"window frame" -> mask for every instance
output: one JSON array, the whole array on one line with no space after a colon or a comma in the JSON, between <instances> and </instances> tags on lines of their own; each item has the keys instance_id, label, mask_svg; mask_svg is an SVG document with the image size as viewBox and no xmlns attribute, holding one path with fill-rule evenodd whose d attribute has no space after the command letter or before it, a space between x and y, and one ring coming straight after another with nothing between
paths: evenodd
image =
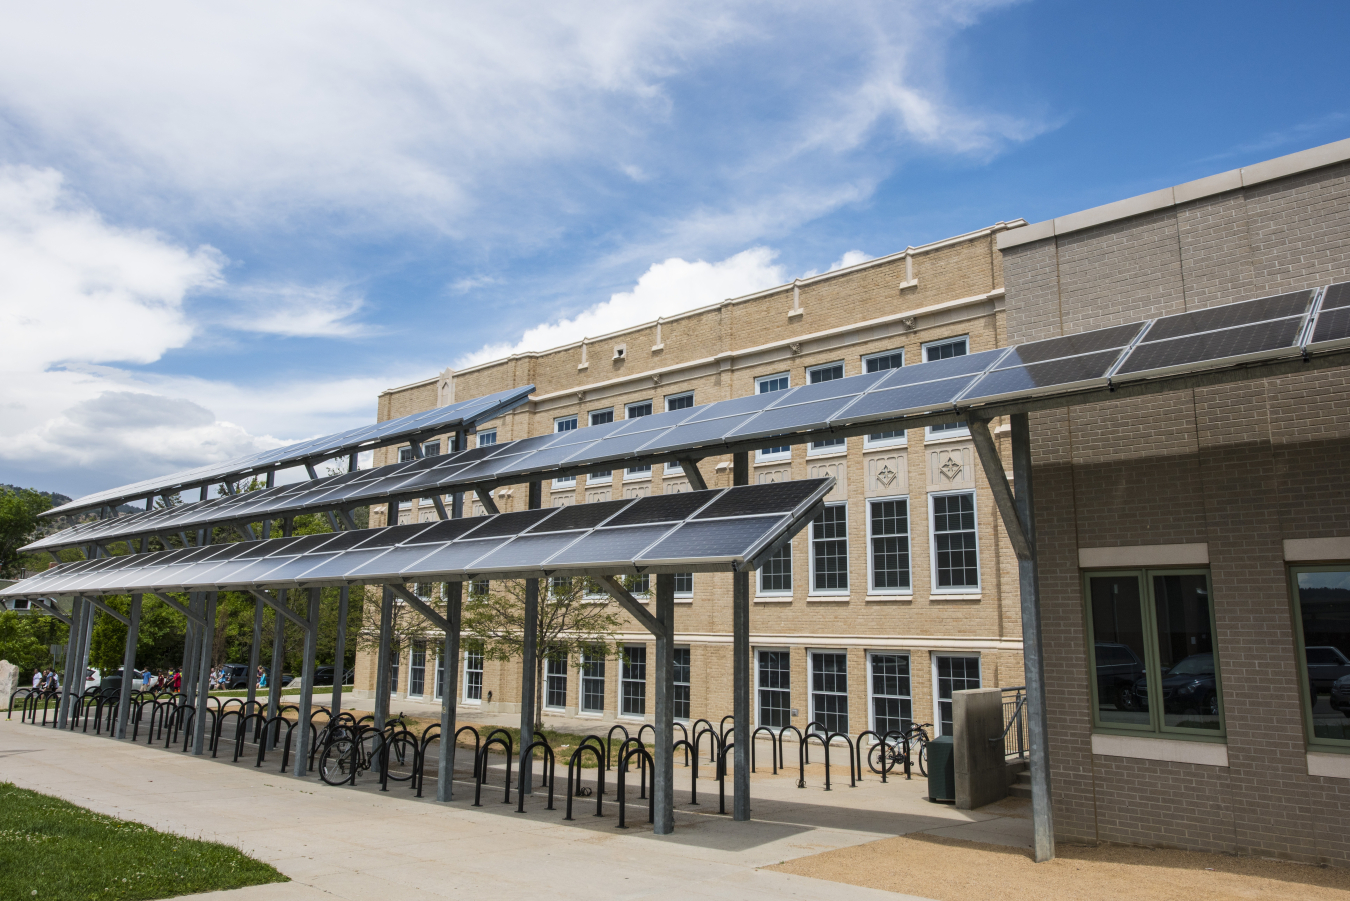
<instances>
[{"instance_id":1,"label":"window frame","mask_svg":"<svg viewBox=\"0 0 1350 901\"><path fill-rule=\"evenodd\" d=\"M647 693L647 646L643 643L624 644L622 655L619 660L620 666L618 716L623 718L642 719L647 715L646 707ZM629 697L627 689L630 685L636 687L635 693L641 704L641 709L638 713L627 710ZM629 677L629 668L641 666L642 679ZM640 663L632 663L630 651L641 649L642 659Z\"/></svg>"},{"instance_id":2,"label":"window frame","mask_svg":"<svg viewBox=\"0 0 1350 901\"><path fill-rule=\"evenodd\" d=\"M1295 645L1295 664L1297 668L1302 717L1305 731L1305 740L1308 750L1333 753L1350 753L1350 740L1329 739L1316 736L1307 670L1306 637L1304 633L1302 612L1298 584L1298 574L1312 572L1350 572L1350 562L1324 564L1287 564L1291 615L1294 623Z\"/></svg>"},{"instance_id":3,"label":"window frame","mask_svg":"<svg viewBox=\"0 0 1350 901\"><path fill-rule=\"evenodd\" d=\"M416 698L425 700L426 694L426 666L427 644L425 640L414 640L409 646L409 677L406 697L410 699ZM415 674L420 684L420 691L413 693L413 682ZM421 664L415 663L420 652Z\"/></svg>"},{"instance_id":4,"label":"window frame","mask_svg":"<svg viewBox=\"0 0 1350 901\"><path fill-rule=\"evenodd\" d=\"M978 492L974 488L928 492L928 539L930 558L930 591L935 594L947 595L982 594L983 588L983 562L981 542L979 533L980 523ZM968 494L972 496L972 511L975 519L974 535L975 539L977 585L973 586L939 587L938 582L937 551L934 498L957 495Z\"/></svg>"},{"instance_id":5,"label":"window frame","mask_svg":"<svg viewBox=\"0 0 1350 901\"><path fill-rule=\"evenodd\" d=\"M844 552L845 566L844 573L846 585L841 589L817 589L816 584L816 561L815 544L817 540L836 540L834 539L817 539L814 532L816 522L814 518L808 526L808 540L810 544L808 556L809 570L808 597L849 597L852 590L851 571L851 543L850 538L851 526L849 514L849 504L846 500L824 504L824 509L844 508Z\"/></svg>"},{"instance_id":6,"label":"window frame","mask_svg":"<svg viewBox=\"0 0 1350 901\"><path fill-rule=\"evenodd\" d=\"M788 562L788 587L784 589L764 589L764 565L757 571L755 580L756 594L756 599L763 598L779 599L792 597L794 593L793 540L789 540L779 551L785 550Z\"/></svg>"},{"instance_id":7,"label":"window frame","mask_svg":"<svg viewBox=\"0 0 1350 901\"><path fill-rule=\"evenodd\" d=\"M481 430L476 433L475 445L478 447L495 446L497 444L498 430L495 428ZM485 438L490 438L490 440L484 441Z\"/></svg>"},{"instance_id":8,"label":"window frame","mask_svg":"<svg viewBox=\"0 0 1350 901\"><path fill-rule=\"evenodd\" d=\"M753 655L754 685L754 696L753 707L755 728L762 727L777 730L784 727L766 725L762 716L761 691L784 691L784 689L772 688L764 688L761 684L761 655L767 653L780 653L786 655L787 661L787 709L787 725L791 725L793 705L792 668L791 649L786 646L771 646L767 647L755 647Z\"/></svg>"},{"instance_id":9,"label":"window frame","mask_svg":"<svg viewBox=\"0 0 1350 901\"><path fill-rule=\"evenodd\" d=\"M886 734L877 729L875 697L887 698L894 697L909 702L909 717L901 717L902 721L907 719L911 726L914 722L913 709L914 689L913 655L906 650L867 650L866 658L868 728L884 737ZM876 695L874 688L873 659L880 656L905 658L909 691L909 695Z\"/></svg>"},{"instance_id":10,"label":"window frame","mask_svg":"<svg viewBox=\"0 0 1350 901\"><path fill-rule=\"evenodd\" d=\"M568 686L569 654L557 654L545 655L543 709L559 711L565 711L567 698ZM550 696L553 691L553 680L562 678L562 688L563 704L555 705L550 703ZM562 664L560 673L550 671L551 665L560 662Z\"/></svg>"},{"instance_id":11,"label":"window frame","mask_svg":"<svg viewBox=\"0 0 1350 901\"><path fill-rule=\"evenodd\" d=\"M1215 625L1215 609L1212 574L1209 567L1146 567L1140 568L1085 569L1081 571L1080 587L1082 591L1092 733L1141 736L1160 739L1196 741L1212 743L1227 743L1226 719L1218 635ZM1145 677L1152 686L1161 685L1157 631L1156 608L1152 579L1153 575L1205 575L1209 592L1209 623L1214 647L1216 694L1218 698L1219 730L1211 732L1165 725L1163 705L1150 703L1150 726L1125 723L1103 723L1099 718L1099 694L1096 671L1095 631L1092 610L1090 581L1093 577L1136 576L1141 580L1142 628L1145 640ZM1296 625L1298 640L1301 641L1301 621Z\"/></svg>"},{"instance_id":12,"label":"window frame","mask_svg":"<svg viewBox=\"0 0 1350 901\"><path fill-rule=\"evenodd\" d=\"M484 665L485 661L483 651L465 647L462 651L461 703L477 706L483 705L485 670ZM478 691L480 695L476 698L469 697L470 679L470 672L476 672L479 676ZM469 663L471 655L477 657L479 666L475 669L471 669Z\"/></svg>"},{"instance_id":13,"label":"window frame","mask_svg":"<svg viewBox=\"0 0 1350 901\"><path fill-rule=\"evenodd\" d=\"M845 705L846 728L838 731L846 735L851 734L852 718L850 681L852 676L847 648L808 648L807 653L807 680L806 684L808 705L808 734L810 733L809 724L813 722L824 723L817 715L815 704L817 693L814 688L815 659L821 655L835 655L844 657L844 668L845 688L844 692L821 692L821 694L842 695ZM817 729L815 734L832 734L828 731L824 733Z\"/></svg>"},{"instance_id":14,"label":"window frame","mask_svg":"<svg viewBox=\"0 0 1350 901\"><path fill-rule=\"evenodd\" d=\"M911 597L914 592L913 526L913 515L912 506L908 495L866 497L867 595L876 596ZM905 502L908 527L904 537L908 567L908 587L894 588L876 588L875 583L875 560L873 544L874 535L872 529L873 524L872 509L874 504L881 503L899 502Z\"/></svg>"},{"instance_id":15,"label":"window frame","mask_svg":"<svg viewBox=\"0 0 1350 901\"><path fill-rule=\"evenodd\" d=\"M979 670L980 688L985 687L983 659L982 651L966 651L933 652L930 659L934 730L933 738L949 734L943 731L941 711L939 664L939 659L975 659ZM954 714L954 698L948 702L953 704L953 716Z\"/></svg>"},{"instance_id":16,"label":"window frame","mask_svg":"<svg viewBox=\"0 0 1350 901\"><path fill-rule=\"evenodd\" d=\"M792 387L790 371L783 371L769 375L754 377L755 395L770 393L777 391L790 391ZM755 450L755 463L790 461L792 448L789 444L785 447L773 448L763 448ZM781 378L786 380L786 385L782 388L771 391L764 391L760 388L762 383L776 380Z\"/></svg>"},{"instance_id":17,"label":"window frame","mask_svg":"<svg viewBox=\"0 0 1350 901\"><path fill-rule=\"evenodd\" d=\"M688 409L695 406L694 399L696 393L692 390L663 396L664 412L673 412L679 409ZM683 469L678 461L667 461L664 465L664 474L683 474ZM671 408L671 401L689 399L689 404L675 408Z\"/></svg>"},{"instance_id":18,"label":"window frame","mask_svg":"<svg viewBox=\"0 0 1350 901\"><path fill-rule=\"evenodd\" d=\"M924 342L920 346L920 354L921 362L927 362L928 351L929 347L938 347L963 341L965 345L965 356L972 353L969 333L965 334ZM925 442L962 438L968 438L970 434L968 425L962 425L958 427L933 433L932 426L925 426Z\"/></svg>"},{"instance_id":19,"label":"window frame","mask_svg":"<svg viewBox=\"0 0 1350 901\"><path fill-rule=\"evenodd\" d=\"M579 688L578 705L578 715L594 717L603 715L605 711L605 697L607 690L607 684L606 657L598 654L592 659L592 652L582 649L578 655L578 684ZM601 706L597 708L586 707L587 687L586 683L588 679L599 681ZM598 665L600 676L586 676L586 667L589 663Z\"/></svg>"},{"instance_id":20,"label":"window frame","mask_svg":"<svg viewBox=\"0 0 1350 901\"><path fill-rule=\"evenodd\" d=\"M679 698L681 686L685 691L686 697L683 702L687 709L686 714L682 717L676 712L674 716L675 721L689 722L692 717L692 650L690 645L680 645L672 648L673 689L671 700L673 709L676 709L681 702ZM677 660L681 653L688 656L688 678L682 682L677 678L681 667Z\"/></svg>"}]
</instances>

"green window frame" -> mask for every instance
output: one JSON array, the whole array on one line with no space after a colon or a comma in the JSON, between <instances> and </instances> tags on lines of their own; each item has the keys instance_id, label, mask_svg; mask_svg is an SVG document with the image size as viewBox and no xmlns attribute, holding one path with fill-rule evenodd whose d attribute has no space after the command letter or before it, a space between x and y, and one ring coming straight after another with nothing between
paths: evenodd
<instances>
[{"instance_id":1,"label":"green window frame","mask_svg":"<svg viewBox=\"0 0 1350 901\"><path fill-rule=\"evenodd\" d=\"M1300 576L1305 574L1334 573L1350 574L1350 562L1336 564L1289 566L1289 579L1296 646L1295 650L1302 715L1308 747L1323 751L1350 752L1350 718L1331 707L1330 686L1344 669L1332 674L1313 671L1308 658L1308 638L1305 632L1305 612L1325 620L1328 613L1345 616L1347 620L1345 627L1327 625L1321 635L1314 636L1314 648L1325 648L1331 640L1327 635L1334 628L1344 628L1341 634L1350 633L1350 599L1343 615L1333 611L1305 611ZM1338 648L1341 656L1350 657L1350 648L1343 639ZM1331 732L1340 732L1343 738L1334 737Z\"/></svg>"},{"instance_id":2,"label":"green window frame","mask_svg":"<svg viewBox=\"0 0 1350 901\"><path fill-rule=\"evenodd\" d=\"M1113 734L1142 735L1210 742L1226 742L1226 729L1211 577L1208 568L1150 568L1115 570L1091 570L1082 572L1093 732ZM1207 600L1207 634L1213 661L1213 692L1201 683L1195 700L1182 696L1181 691L1205 680L1199 676L1178 687L1164 681L1158 622L1159 601L1156 578L1202 576ZM1140 618L1138 626L1144 653L1143 676L1148 698L1140 699L1141 692L1120 683L1132 681L1138 687L1137 654L1131 649L1127 655L1135 659L1135 667L1123 681L1105 656L1107 646L1116 649L1121 642L1100 642L1094 615L1094 580L1137 580ZM1104 706L1128 712L1137 720L1146 713L1148 722L1104 719ZM1163 703L1150 703L1154 686L1163 686ZM1217 729L1197 725L1217 715ZM1098 653L1103 654L1103 671L1098 670ZM1110 635L1109 626L1103 622L1103 635ZM1102 695L1109 691L1115 693L1104 701ZM1176 682L1175 674L1168 672L1172 683ZM1113 685L1103 684L1115 677ZM1170 717L1181 721L1169 724Z\"/></svg>"}]
</instances>

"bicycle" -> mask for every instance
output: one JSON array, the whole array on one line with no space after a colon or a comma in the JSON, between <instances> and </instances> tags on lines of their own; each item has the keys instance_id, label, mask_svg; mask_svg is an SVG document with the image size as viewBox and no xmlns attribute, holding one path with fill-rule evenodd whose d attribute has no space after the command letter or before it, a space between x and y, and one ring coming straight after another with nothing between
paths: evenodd
<instances>
[{"instance_id":1,"label":"bicycle","mask_svg":"<svg viewBox=\"0 0 1350 901\"><path fill-rule=\"evenodd\" d=\"M377 766L388 745L388 752L401 769L406 763L411 749L416 758L415 745L408 741L405 720L400 716L389 719L383 731L368 725L352 726L343 725L332 728L325 741L319 764L319 774L322 781L330 785L355 784L356 775ZM387 777L396 781L407 781L415 775L411 770L395 772L391 767Z\"/></svg>"},{"instance_id":2,"label":"bicycle","mask_svg":"<svg viewBox=\"0 0 1350 901\"><path fill-rule=\"evenodd\" d=\"M930 739L925 729L932 727L931 723L912 724L898 735L893 732L887 734L883 740L872 745L868 754L868 766L874 773L881 774L884 767L888 773L904 765L907 745L911 759L916 761L921 775L926 777L927 748Z\"/></svg>"}]
</instances>

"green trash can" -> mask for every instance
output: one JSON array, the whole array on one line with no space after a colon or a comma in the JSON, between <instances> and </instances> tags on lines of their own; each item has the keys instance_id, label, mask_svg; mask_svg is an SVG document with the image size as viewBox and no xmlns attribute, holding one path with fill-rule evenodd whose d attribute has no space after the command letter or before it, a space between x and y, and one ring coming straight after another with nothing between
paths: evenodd
<instances>
[{"instance_id":1,"label":"green trash can","mask_svg":"<svg viewBox=\"0 0 1350 901\"><path fill-rule=\"evenodd\" d=\"M941 736L930 741L927 747L927 760L929 795L930 802L955 803L955 778L953 738L949 736Z\"/></svg>"}]
</instances>

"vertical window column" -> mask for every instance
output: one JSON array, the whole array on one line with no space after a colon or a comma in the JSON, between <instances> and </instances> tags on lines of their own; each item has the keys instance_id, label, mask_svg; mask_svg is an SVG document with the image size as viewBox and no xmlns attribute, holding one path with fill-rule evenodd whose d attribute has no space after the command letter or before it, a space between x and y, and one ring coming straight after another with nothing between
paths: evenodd
<instances>
[{"instance_id":1,"label":"vertical window column","mask_svg":"<svg viewBox=\"0 0 1350 901\"><path fill-rule=\"evenodd\" d=\"M911 589L908 500L902 498L869 501L869 528L871 583L870 590L879 593L906 593Z\"/></svg>"},{"instance_id":2,"label":"vertical window column","mask_svg":"<svg viewBox=\"0 0 1350 901\"><path fill-rule=\"evenodd\" d=\"M789 652L785 650L760 650L758 654L757 679L758 689L758 725L777 730L791 723L790 661Z\"/></svg>"},{"instance_id":3,"label":"vertical window column","mask_svg":"<svg viewBox=\"0 0 1350 901\"><path fill-rule=\"evenodd\" d=\"M939 718L938 735L953 735L953 691L976 689L981 688L980 663L979 657L938 656L936 660Z\"/></svg>"},{"instance_id":4,"label":"vertical window column","mask_svg":"<svg viewBox=\"0 0 1350 901\"><path fill-rule=\"evenodd\" d=\"M580 708L582 712L595 713L604 712L605 679L605 659L599 652L583 651L581 655L582 692Z\"/></svg>"},{"instance_id":5,"label":"vertical window column","mask_svg":"<svg viewBox=\"0 0 1350 901\"><path fill-rule=\"evenodd\" d=\"M424 695L425 689L425 676L426 646L424 641L413 641L410 657L409 682L407 694L411 697L420 697Z\"/></svg>"},{"instance_id":6,"label":"vertical window column","mask_svg":"<svg viewBox=\"0 0 1350 901\"><path fill-rule=\"evenodd\" d=\"M481 650L475 649L467 649L464 653L464 701L478 703L482 701L483 695L483 656Z\"/></svg>"},{"instance_id":7,"label":"vertical window column","mask_svg":"<svg viewBox=\"0 0 1350 901\"><path fill-rule=\"evenodd\" d=\"M621 713L630 716L645 716L646 682L646 645L631 645L625 647L621 667Z\"/></svg>"},{"instance_id":8,"label":"vertical window column","mask_svg":"<svg viewBox=\"0 0 1350 901\"><path fill-rule=\"evenodd\" d=\"M673 715L675 719L686 720L691 719L691 650L687 647L673 649L673 680L674 684L673 705Z\"/></svg>"},{"instance_id":9,"label":"vertical window column","mask_svg":"<svg viewBox=\"0 0 1350 901\"><path fill-rule=\"evenodd\" d=\"M818 732L822 727L826 733L849 733L849 723L847 669L847 655L843 652L818 652L811 652L811 696L813 728Z\"/></svg>"},{"instance_id":10,"label":"vertical window column","mask_svg":"<svg viewBox=\"0 0 1350 901\"><path fill-rule=\"evenodd\" d=\"M902 733L912 724L910 665L909 656L902 654L875 653L870 655L872 708L872 729L883 737L893 731Z\"/></svg>"},{"instance_id":11,"label":"vertical window column","mask_svg":"<svg viewBox=\"0 0 1350 901\"><path fill-rule=\"evenodd\" d=\"M932 524L933 588L938 591L978 590L980 586L974 491L931 495Z\"/></svg>"},{"instance_id":12,"label":"vertical window column","mask_svg":"<svg viewBox=\"0 0 1350 901\"><path fill-rule=\"evenodd\" d=\"M561 709L566 707L567 697L567 672L568 658L565 653L553 653L546 658L545 665L546 673L545 677L546 685L545 706L550 708Z\"/></svg>"},{"instance_id":13,"label":"vertical window column","mask_svg":"<svg viewBox=\"0 0 1350 901\"><path fill-rule=\"evenodd\" d=\"M847 505L841 503L827 506L811 524L812 540L812 592L846 594L849 587L848 570Z\"/></svg>"}]
</instances>

